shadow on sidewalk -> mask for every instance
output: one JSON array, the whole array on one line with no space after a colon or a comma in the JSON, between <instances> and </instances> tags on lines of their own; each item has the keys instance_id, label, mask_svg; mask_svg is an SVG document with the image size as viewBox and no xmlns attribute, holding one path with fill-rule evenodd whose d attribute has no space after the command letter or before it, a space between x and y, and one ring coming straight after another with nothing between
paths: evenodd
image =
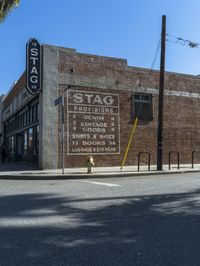
<instances>
[{"instance_id":1,"label":"shadow on sidewalk","mask_svg":"<svg viewBox=\"0 0 200 266\"><path fill-rule=\"evenodd\" d=\"M37 165L34 165L26 163L20 163L8 162L4 163L4 164L0 162L0 172L4 172L19 171L20 171L37 170L38 170L38 169Z\"/></svg>"}]
</instances>

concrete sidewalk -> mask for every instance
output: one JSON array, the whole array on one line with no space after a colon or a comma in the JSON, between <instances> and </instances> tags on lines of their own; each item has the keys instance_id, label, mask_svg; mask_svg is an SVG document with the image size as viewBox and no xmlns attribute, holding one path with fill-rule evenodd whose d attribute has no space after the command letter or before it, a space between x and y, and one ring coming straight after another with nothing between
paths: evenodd
<instances>
[{"instance_id":1,"label":"concrete sidewalk","mask_svg":"<svg viewBox=\"0 0 200 266\"><path fill-rule=\"evenodd\" d=\"M194 172L200 172L200 164L195 164L193 169L191 164L181 164L179 169L177 169L177 165L171 165L170 171L168 165L163 165L163 171L156 171L156 165L151 165L149 172L147 166L140 166L140 171L138 172L137 166L126 166L121 170L120 166L104 167L93 167L93 174L87 174L87 167L81 168L66 168L62 176L62 169L54 169L38 170L35 166L27 164L17 163L7 163L0 165L0 179L44 179L73 179L86 178L109 177L116 177L135 176L135 177L148 175L167 174L179 173Z\"/></svg>"}]
</instances>

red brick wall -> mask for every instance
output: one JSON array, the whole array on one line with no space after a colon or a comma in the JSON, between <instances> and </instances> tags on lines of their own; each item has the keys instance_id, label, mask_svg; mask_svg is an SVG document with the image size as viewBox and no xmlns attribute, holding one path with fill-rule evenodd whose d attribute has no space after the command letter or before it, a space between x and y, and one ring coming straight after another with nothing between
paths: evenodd
<instances>
[{"instance_id":1,"label":"red brick wall","mask_svg":"<svg viewBox=\"0 0 200 266\"><path fill-rule=\"evenodd\" d=\"M129 153L127 158L126 165L136 165L138 153L142 151L151 153L151 163L156 165L157 149L157 116L158 102L159 72L140 68L128 67L126 60L75 53L66 53L62 50L59 54L59 61L58 68L59 74L66 74L70 75L74 85L78 77L84 77L89 84L90 80L99 79L105 87L100 89L99 86L86 86L83 81L83 87L75 85L71 87L72 90L87 91L119 94L120 126L120 154L94 155L95 165L100 166L121 165L125 152L133 125L131 119L132 92L135 88L143 93L145 89L154 88L153 99L153 121L146 123L139 122L130 147ZM168 163L168 157L169 151L179 151L181 163L191 163L191 158L192 150L200 150L200 99L196 97L200 90L200 78L195 76L172 73L166 73L165 78L164 115L163 146L163 159L164 163ZM65 102L65 166L70 167L85 166L87 155L68 155L67 152L67 96ZM10 104L13 99L25 85L25 72L20 78L4 101L4 108ZM59 166L61 166L61 125L60 122L58 132L59 136L58 140L59 152ZM173 95L176 92L185 92L189 97L178 96L170 95L170 91ZM67 84L59 84L59 93L62 94ZM196 154L195 157L196 162L200 162L200 154ZM176 156L172 155L172 163L176 163ZM142 162L146 163L146 158L142 156Z\"/></svg>"},{"instance_id":2,"label":"red brick wall","mask_svg":"<svg viewBox=\"0 0 200 266\"><path fill-rule=\"evenodd\" d=\"M130 122L131 116L131 91L136 85L137 80L140 80L138 85L141 89L148 88L153 88L158 90L159 84L159 72L154 71L152 72L146 69L127 67L125 60L115 60L111 58L102 57L80 54L69 54L62 52L59 55L59 73L70 73L70 69L73 68L72 79L74 75L81 75L90 78L94 78L98 77L114 79L115 83L112 87L108 87L106 90L95 88L83 88L72 86L73 89L106 92L119 93L120 105L120 135L121 151L119 155L94 155L96 166L101 166L120 165L123 159L132 127ZM200 142L199 138L200 128L200 99L196 98L177 96L173 96L165 95L164 102L164 130L163 134L164 148L164 163L168 163L168 154L170 150L180 152L180 163L191 163L191 154L193 149L200 149ZM158 93L153 95L153 121L146 123L140 122L135 132L126 163L128 165L133 165L137 164L137 156L140 151L151 152L151 163L156 165L157 137L157 120L158 98ZM165 80L165 90L171 91L199 93L200 81L198 77L173 73L167 73ZM75 155L71 156L67 155L66 137L65 140L65 166L69 167L84 166L87 155ZM60 92L67 86L64 84L59 86ZM173 163L177 162L175 156L172 155ZM67 105L65 111L65 117L67 117ZM67 125L67 118L64 125ZM60 146L60 136L58 140ZM61 153L61 148L59 145L59 150Z\"/></svg>"}]
</instances>

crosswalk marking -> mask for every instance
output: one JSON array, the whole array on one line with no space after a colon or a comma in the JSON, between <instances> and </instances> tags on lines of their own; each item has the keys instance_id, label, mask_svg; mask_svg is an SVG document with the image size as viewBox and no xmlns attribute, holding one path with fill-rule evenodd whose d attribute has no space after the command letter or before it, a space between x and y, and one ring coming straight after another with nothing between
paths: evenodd
<instances>
[{"instance_id":1,"label":"crosswalk marking","mask_svg":"<svg viewBox=\"0 0 200 266\"><path fill-rule=\"evenodd\" d=\"M109 183L100 182L92 181L88 181L85 180L81 182L85 182L93 184L105 186L112 187L120 187L121 185Z\"/></svg>"}]
</instances>

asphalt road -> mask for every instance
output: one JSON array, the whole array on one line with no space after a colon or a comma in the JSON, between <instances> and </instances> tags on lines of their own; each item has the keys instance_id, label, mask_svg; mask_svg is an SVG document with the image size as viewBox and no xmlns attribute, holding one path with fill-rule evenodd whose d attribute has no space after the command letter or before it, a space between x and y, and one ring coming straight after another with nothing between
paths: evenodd
<instances>
[{"instance_id":1,"label":"asphalt road","mask_svg":"<svg viewBox=\"0 0 200 266\"><path fill-rule=\"evenodd\" d=\"M47 181L26 180L0 180L0 265L26 266L67 265L104 265L116 265L179 266L200 266L200 173L188 174L119 178L113 178Z\"/></svg>"}]
</instances>

